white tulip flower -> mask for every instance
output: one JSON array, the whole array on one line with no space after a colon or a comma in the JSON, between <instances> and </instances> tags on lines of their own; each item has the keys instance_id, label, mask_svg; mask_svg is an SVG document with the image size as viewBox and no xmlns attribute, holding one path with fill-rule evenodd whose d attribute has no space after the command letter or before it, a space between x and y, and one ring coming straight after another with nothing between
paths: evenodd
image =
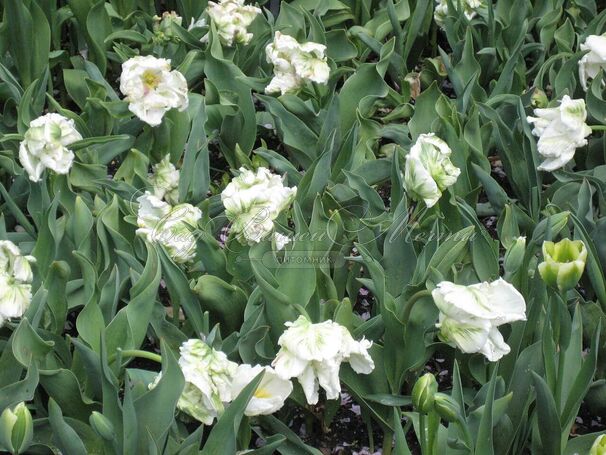
<instances>
[{"instance_id":1,"label":"white tulip flower","mask_svg":"<svg viewBox=\"0 0 606 455\"><path fill-rule=\"evenodd\" d=\"M277 341L281 348L272 364L277 374L283 379L297 378L302 387L309 404L317 404L320 385L325 391L328 399L337 399L341 390L339 378L340 366L342 362L349 362L353 370L361 374L369 374L374 368L374 362L367 351L373 343L367 340L355 341L347 329L339 324L329 320L321 323L313 324L305 316L301 316L295 321L286 323L287 329Z\"/></svg>"},{"instance_id":2,"label":"white tulip flower","mask_svg":"<svg viewBox=\"0 0 606 455\"><path fill-rule=\"evenodd\" d=\"M180 346L180 356L179 363L186 382L184 390L177 404L178 408L206 425L210 425L224 410L224 404L232 401L232 382L238 366L235 362L229 361L225 353L215 350L199 339L189 339Z\"/></svg>"},{"instance_id":3,"label":"white tulip flower","mask_svg":"<svg viewBox=\"0 0 606 455\"><path fill-rule=\"evenodd\" d=\"M437 203L445 189L453 185L460 174L460 169L454 166L450 160L451 149L445 141L432 134L421 134L406 157L404 184L406 191L413 200L423 200L427 207L431 207Z\"/></svg>"},{"instance_id":4,"label":"white tulip flower","mask_svg":"<svg viewBox=\"0 0 606 455\"><path fill-rule=\"evenodd\" d=\"M171 70L170 60L148 56L137 56L126 61L122 66L122 73L120 77L120 89L129 103L129 110L142 120L152 126L156 126L160 124L165 113L171 109L176 108L181 112L188 108L188 90L187 83L183 75L177 70Z\"/></svg>"},{"instance_id":5,"label":"white tulip flower","mask_svg":"<svg viewBox=\"0 0 606 455\"><path fill-rule=\"evenodd\" d=\"M243 0L220 0L218 3L209 1L207 11L209 16L215 24L221 43L230 48L235 43L248 44L254 35L248 32L247 28L251 25L257 15L261 13L261 9L250 5L245 5Z\"/></svg>"},{"instance_id":6,"label":"white tulip flower","mask_svg":"<svg viewBox=\"0 0 606 455\"><path fill-rule=\"evenodd\" d=\"M160 199L164 198L169 204L177 204L179 195L179 181L180 173L170 161L170 156L166 155L159 163L155 164L152 168L153 173L150 177L150 181L152 185L154 195Z\"/></svg>"},{"instance_id":7,"label":"white tulip flower","mask_svg":"<svg viewBox=\"0 0 606 455\"><path fill-rule=\"evenodd\" d=\"M581 51L589 51L583 56L579 62L579 77L582 87L586 92L588 89L588 80L595 78L602 69L606 70L606 34L603 35L591 35L586 38L585 42L580 45Z\"/></svg>"},{"instance_id":8,"label":"white tulip flower","mask_svg":"<svg viewBox=\"0 0 606 455\"><path fill-rule=\"evenodd\" d=\"M31 263L35 262L34 256L26 256L22 255L20 249L11 241L5 240L0 242L0 327L6 319L14 317L21 317L28 308L32 298L31 291L31 282L33 278Z\"/></svg>"},{"instance_id":9,"label":"white tulip flower","mask_svg":"<svg viewBox=\"0 0 606 455\"><path fill-rule=\"evenodd\" d=\"M587 138L591 133L591 128L585 123L587 116L585 101L581 99L573 100L566 94L558 107L538 109L533 110L536 117L527 116L527 122L534 124L533 134L539 138L537 145L539 154L545 159L538 167L539 170L548 171L553 171L560 168L573 159L576 149L587 144Z\"/></svg>"},{"instance_id":10,"label":"white tulip flower","mask_svg":"<svg viewBox=\"0 0 606 455\"><path fill-rule=\"evenodd\" d=\"M12 242L8 240L2 240L0 243L0 274L5 274L13 277L17 280L22 282L29 283L32 281L33 277L31 266L30 264L35 262L35 258L32 256L23 256L19 248Z\"/></svg>"},{"instance_id":11,"label":"white tulip flower","mask_svg":"<svg viewBox=\"0 0 606 455\"><path fill-rule=\"evenodd\" d=\"M151 243L157 243L163 245L172 259L178 264L190 262L195 258L196 250L196 237L193 231L202 215L201 210L187 203L172 206L147 192L142 196L138 198L139 206L137 222L139 227L137 234L142 236Z\"/></svg>"},{"instance_id":12,"label":"white tulip flower","mask_svg":"<svg viewBox=\"0 0 606 455\"><path fill-rule=\"evenodd\" d=\"M491 283L485 282L467 286L459 285L446 281L439 283L432 293L433 299L440 312L439 321L436 325L440 330L440 338L445 342L460 349L463 353L472 353L479 352L486 356L489 361L496 361L511 351L497 327L503 324L526 319L526 306L524 298L513 286L501 278Z\"/></svg>"},{"instance_id":13,"label":"white tulip flower","mask_svg":"<svg viewBox=\"0 0 606 455\"><path fill-rule=\"evenodd\" d=\"M284 186L282 177L273 173L261 166L256 172L241 168L239 175L232 180L222 192L221 198L226 210L226 216L232 224L232 231L238 235L240 240L244 239L250 244L258 243L273 231L274 221L283 210L287 209L294 199L296 194L296 187L291 188Z\"/></svg>"},{"instance_id":14,"label":"white tulip flower","mask_svg":"<svg viewBox=\"0 0 606 455\"><path fill-rule=\"evenodd\" d=\"M276 31L273 42L266 47L266 54L267 62L272 64L274 68L274 76L270 83L265 89L265 93L279 93L283 94L297 91L307 80L321 84L327 84L330 72L325 53L327 46L312 42L301 44L291 36Z\"/></svg>"},{"instance_id":15,"label":"white tulip flower","mask_svg":"<svg viewBox=\"0 0 606 455\"><path fill-rule=\"evenodd\" d=\"M447 0L436 0L436 4L434 12L434 18L437 24L441 27L443 27L445 20L449 13ZM482 0L461 0L461 4L463 8L463 12L466 18L469 20L473 19L477 14L477 10L482 6ZM457 0L452 0L454 6L457 7Z\"/></svg>"},{"instance_id":16,"label":"white tulip flower","mask_svg":"<svg viewBox=\"0 0 606 455\"><path fill-rule=\"evenodd\" d=\"M232 399L235 399L246 386L260 373L264 371L263 377L247 406L245 412L246 416L267 415L271 414L282 408L286 400L292 391L293 386L291 381L280 378L274 370L268 366L263 367L259 365L253 366L246 364L238 365L232 384Z\"/></svg>"},{"instance_id":17,"label":"white tulip flower","mask_svg":"<svg viewBox=\"0 0 606 455\"><path fill-rule=\"evenodd\" d=\"M8 275L0 274L0 326L5 319L14 317L17 318L21 317L29 307L32 297L30 284L21 282Z\"/></svg>"},{"instance_id":18,"label":"white tulip flower","mask_svg":"<svg viewBox=\"0 0 606 455\"><path fill-rule=\"evenodd\" d=\"M29 128L26 132L23 140L20 144L19 159L22 165L29 175L30 180L35 182L39 181L44 170L48 168L59 174L67 174L72 166L74 154L67 146L83 138L75 128L74 121L56 113L49 113L30 122Z\"/></svg>"}]
</instances>

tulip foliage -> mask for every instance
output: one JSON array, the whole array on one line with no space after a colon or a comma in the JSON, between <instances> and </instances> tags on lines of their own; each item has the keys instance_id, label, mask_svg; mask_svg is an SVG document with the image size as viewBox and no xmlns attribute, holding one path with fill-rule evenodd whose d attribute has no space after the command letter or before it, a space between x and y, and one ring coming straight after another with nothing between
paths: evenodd
<instances>
[{"instance_id":1,"label":"tulip foliage","mask_svg":"<svg viewBox=\"0 0 606 455\"><path fill-rule=\"evenodd\" d=\"M0 452L43 454L250 454L319 455L323 453L444 454L606 454L606 93L606 9L594 0L3 0L0 11Z\"/></svg>"}]
</instances>

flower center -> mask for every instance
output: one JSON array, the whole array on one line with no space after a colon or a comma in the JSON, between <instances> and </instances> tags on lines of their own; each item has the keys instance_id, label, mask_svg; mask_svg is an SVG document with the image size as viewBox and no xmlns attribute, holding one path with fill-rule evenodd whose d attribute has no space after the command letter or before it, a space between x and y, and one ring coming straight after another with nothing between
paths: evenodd
<instances>
[{"instance_id":1,"label":"flower center","mask_svg":"<svg viewBox=\"0 0 606 455\"><path fill-rule=\"evenodd\" d=\"M271 394L266 390L262 388L259 388L255 391L254 396L255 397L261 399L271 398Z\"/></svg>"},{"instance_id":2,"label":"flower center","mask_svg":"<svg viewBox=\"0 0 606 455\"><path fill-rule=\"evenodd\" d=\"M161 80L160 75L157 73L151 70L147 70L143 73L142 78L142 80L147 89L155 89L159 84Z\"/></svg>"}]
</instances>

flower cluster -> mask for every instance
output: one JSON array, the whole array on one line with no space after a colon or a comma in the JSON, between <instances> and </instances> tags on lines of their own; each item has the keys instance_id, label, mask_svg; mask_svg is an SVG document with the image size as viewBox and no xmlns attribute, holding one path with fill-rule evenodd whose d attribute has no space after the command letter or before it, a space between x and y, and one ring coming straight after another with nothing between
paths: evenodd
<instances>
[{"instance_id":1,"label":"flower cluster","mask_svg":"<svg viewBox=\"0 0 606 455\"><path fill-rule=\"evenodd\" d=\"M449 13L448 8L448 0L436 0L436 4L434 12L434 18L437 24L442 28ZM466 18L469 20L473 19L477 14L477 11L483 4L482 0L461 0L461 5L463 8L463 12ZM456 9L458 0L452 0L452 4Z\"/></svg>"},{"instance_id":2,"label":"flower cluster","mask_svg":"<svg viewBox=\"0 0 606 455\"><path fill-rule=\"evenodd\" d=\"M137 221L139 228L136 233L142 236L151 243L158 243L165 247L170 257L177 263L186 263L192 261L196 254L196 237L193 231L202 215L201 210L187 203L172 206L146 191L146 193L138 198L139 205Z\"/></svg>"},{"instance_id":3,"label":"flower cluster","mask_svg":"<svg viewBox=\"0 0 606 455\"><path fill-rule=\"evenodd\" d=\"M264 89L267 94L278 93L282 94L298 91L307 80L321 84L327 84L330 71L325 54L326 46L312 42L301 44L292 37L276 31L273 42L266 47L267 62L273 64L274 76L269 85Z\"/></svg>"},{"instance_id":4,"label":"flower cluster","mask_svg":"<svg viewBox=\"0 0 606 455\"><path fill-rule=\"evenodd\" d=\"M152 167L153 172L149 179L152 185L154 197L155 196L160 199L164 199L170 204L177 204L179 195L179 181L180 173L170 161L170 155L166 155L161 161Z\"/></svg>"},{"instance_id":5,"label":"flower cluster","mask_svg":"<svg viewBox=\"0 0 606 455\"><path fill-rule=\"evenodd\" d=\"M591 128L585 123L587 116L584 99L573 100L566 94L558 107L538 109L533 110L536 117L527 117L528 122L534 124L533 134L538 137L538 152L545 159L537 169L547 171L553 171L560 168L573 159L576 149L587 144L586 137L591 134Z\"/></svg>"},{"instance_id":6,"label":"flower cluster","mask_svg":"<svg viewBox=\"0 0 606 455\"><path fill-rule=\"evenodd\" d=\"M459 285L446 281L440 282L432 292L433 300L440 311L439 321L436 325L440 330L440 338L445 342L457 347L464 353L473 353L480 352L490 361L496 361L508 353L510 349L497 327L503 324L526 319L525 313L526 307L524 298L513 286L502 279L490 283L485 282L467 286Z\"/></svg>"},{"instance_id":7,"label":"flower cluster","mask_svg":"<svg viewBox=\"0 0 606 455\"><path fill-rule=\"evenodd\" d=\"M216 27L218 35L222 44L231 47L235 43L244 44L248 44L254 35L248 32L247 28L251 25L257 15L262 12L259 8L249 5L245 5L243 0L220 0L218 3L209 1L207 11L209 16L212 20Z\"/></svg>"},{"instance_id":8,"label":"flower cluster","mask_svg":"<svg viewBox=\"0 0 606 455\"><path fill-rule=\"evenodd\" d=\"M591 35L586 38L585 42L580 45L581 51L588 51L581 59L579 62L579 77L582 87L586 92L588 89L588 80L595 78L602 69L606 70L606 34L604 35Z\"/></svg>"},{"instance_id":9,"label":"flower cluster","mask_svg":"<svg viewBox=\"0 0 606 455\"><path fill-rule=\"evenodd\" d=\"M460 169L454 166L450 160L451 149L446 142L432 134L421 134L406 157L404 180L404 186L411 199L424 201L427 207L431 207L437 203L445 189L453 185L460 174Z\"/></svg>"},{"instance_id":10,"label":"flower cluster","mask_svg":"<svg viewBox=\"0 0 606 455\"><path fill-rule=\"evenodd\" d=\"M26 256L22 255L20 250L12 241L4 240L0 242L0 327L6 319L14 317L21 317L29 306L31 299L31 284L33 277L31 265L36 259L32 256Z\"/></svg>"},{"instance_id":11,"label":"flower cluster","mask_svg":"<svg viewBox=\"0 0 606 455\"><path fill-rule=\"evenodd\" d=\"M260 242L274 230L274 221L283 210L287 209L294 199L296 194L296 187L291 188L284 186L282 178L278 175L272 174L267 168L261 167L256 172L241 168L240 174L229 183L221 194L221 199L226 210L226 216L232 224L232 230L239 238L251 244Z\"/></svg>"},{"instance_id":12,"label":"flower cluster","mask_svg":"<svg viewBox=\"0 0 606 455\"><path fill-rule=\"evenodd\" d=\"M156 126L160 124L166 112L174 108L183 111L188 108L188 90L187 83L183 75L177 70L171 70L170 60L148 56L137 56L126 61L122 66L122 73L120 79L120 89L129 103L129 110L143 121L152 126Z\"/></svg>"},{"instance_id":13,"label":"flower cluster","mask_svg":"<svg viewBox=\"0 0 606 455\"><path fill-rule=\"evenodd\" d=\"M82 139L82 137L74 126L74 121L56 113L50 113L31 121L29 126L20 145L19 154L19 159L22 165L29 175L30 180L35 182L40 181L42 174L46 168L50 169L59 174L67 174L71 168L74 157L73 152L67 147L71 144Z\"/></svg>"},{"instance_id":14,"label":"flower cluster","mask_svg":"<svg viewBox=\"0 0 606 455\"><path fill-rule=\"evenodd\" d=\"M330 320L314 324L305 317L301 316L295 321L286 323L287 329L277 341L281 348L272 364L280 377L284 379L297 378L302 387L309 404L314 404L318 402L318 395L320 385L325 391L328 399L337 399L341 390L339 378L340 364L347 361L354 371L361 374L370 374L374 368L374 363L368 351L373 342L363 339L356 342L346 328Z\"/></svg>"}]
</instances>

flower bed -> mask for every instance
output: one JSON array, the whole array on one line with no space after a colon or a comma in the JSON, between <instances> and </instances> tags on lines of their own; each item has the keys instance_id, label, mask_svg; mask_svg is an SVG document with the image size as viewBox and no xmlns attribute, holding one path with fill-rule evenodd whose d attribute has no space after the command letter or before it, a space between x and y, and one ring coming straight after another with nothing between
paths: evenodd
<instances>
[{"instance_id":1,"label":"flower bed","mask_svg":"<svg viewBox=\"0 0 606 455\"><path fill-rule=\"evenodd\" d=\"M307 0L246 2L242 0L6 0L0 4L0 100L0 451L39 454L367 454L606 454L606 328L606 136L606 10L595 0Z\"/></svg>"}]
</instances>

